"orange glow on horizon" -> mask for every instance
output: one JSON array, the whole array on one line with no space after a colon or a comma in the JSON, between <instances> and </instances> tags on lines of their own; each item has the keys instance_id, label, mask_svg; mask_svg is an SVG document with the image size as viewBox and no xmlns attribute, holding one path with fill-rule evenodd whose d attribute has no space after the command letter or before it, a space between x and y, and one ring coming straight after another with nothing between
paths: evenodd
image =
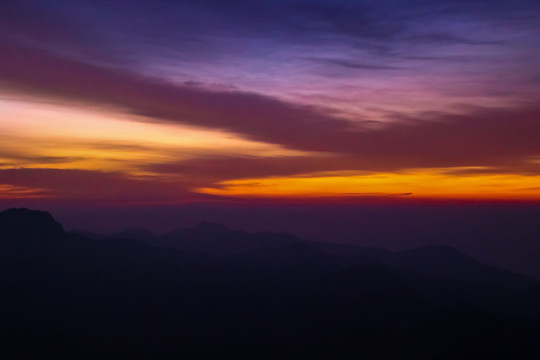
<instances>
[{"instance_id":1,"label":"orange glow on horizon","mask_svg":"<svg viewBox=\"0 0 540 360\"><path fill-rule=\"evenodd\" d=\"M540 176L529 176L513 174L451 175L448 169L420 169L405 172L389 173L351 174L350 172L313 174L294 177L278 177L224 181L212 188L199 188L194 191L206 194L228 197L245 198L260 198L264 199L275 198L302 198L306 199L327 198L400 198L423 199L458 200L513 200L540 201Z\"/></svg>"}]
</instances>

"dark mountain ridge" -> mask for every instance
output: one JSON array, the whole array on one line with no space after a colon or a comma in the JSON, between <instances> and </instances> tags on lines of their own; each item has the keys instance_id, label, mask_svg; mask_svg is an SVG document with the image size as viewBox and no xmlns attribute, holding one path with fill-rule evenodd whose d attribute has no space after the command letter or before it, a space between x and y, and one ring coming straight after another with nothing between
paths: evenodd
<instances>
[{"instance_id":1,"label":"dark mountain ridge","mask_svg":"<svg viewBox=\"0 0 540 360\"><path fill-rule=\"evenodd\" d=\"M43 211L30 210L25 208L11 208L0 213L0 228L2 231L2 239L11 239L16 238L20 241L28 241L35 240L37 237L45 239L55 239L64 236L65 232L61 224L55 221L50 213Z\"/></svg>"},{"instance_id":2,"label":"dark mountain ridge","mask_svg":"<svg viewBox=\"0 0 540 360\"><path fill-rule=\"evenodd\" d=\"M253 358L250 348L275 350L281 357L292 358L291 347L301 350L301 356L316 358L341 358L356 357L386 359L446 359L506 355L519 356L536 350L540 331L540 289L536 280L481 264L452 248L437 246L398 252L342 245L312 243L287 234L273 233L249 233L231 230L218 224L204 223L163 236L140 239L117 237L94 240L68 233L47 213L21 209L11 209L0 213L0 287L3 293L0 303L0 329L9 335L2 340L4 345L35 354L61 349L69 353L84 351L139 355L145 352L167 355L193 351L211 357L242 351L245 358ZM122 235L149 233L137 230Z\"/></svg>"},{"instance_id":3,"label":"dark mountain ridge","mask_svg":"<svg viewBox=\"0 0 540 360\"><path fill-rule=\"evenodd\" d=\"M429 278L441 278L503 286L516 287L531 285L538 283L535 279L531 277L495 268L479 262L456 249L445 245L435 245L395 252L378 248L369 248L353 245L321 243L310 242L286 233L260 232L252 233L232 230L222 225L208 222L202 222L191 228L181 228L163 236L145 237L149 246L160 246L215 255L225 255L246 254L262 250L266 253L270 249L284 249L292 246L303 245L307 248L316 248L327 254L341 259L345 262L368 264L379 264L400 271L414 272ZM140 236L129 237L129 233L125 232L125 238L140 239ZM117 234L105 238L118 238Z\"/></svg>"}]
</instances>

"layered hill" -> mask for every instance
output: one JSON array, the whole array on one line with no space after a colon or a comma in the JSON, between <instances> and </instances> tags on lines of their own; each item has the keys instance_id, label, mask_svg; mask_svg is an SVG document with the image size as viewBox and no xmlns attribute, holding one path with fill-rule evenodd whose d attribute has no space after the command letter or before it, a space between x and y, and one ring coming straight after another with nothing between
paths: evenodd
<instances>
[{"instance_id":1,"label":"layered hill","mask_svg":"<svg viewBox=\"0 0 540 360\"><path fill-rule=\"evenodd\" d=\"M218 224L204 223L159 237L138 228L92 239L78 234L66 233L50 214L24 209L11 209L0 213L0 314L4 345L34 356L55 350L70 354L90 353L122 356L151 355L185 355L202 357L235 356L242 358L308 357L314 358L440 359L471 358L502 355L520 358L537 350L540 331L540 287L535 279L487 266L450 247L434 246L397 252L353 246L314 243L283 233L249 233L232 230Z\"/></svg>"}]
</instances>

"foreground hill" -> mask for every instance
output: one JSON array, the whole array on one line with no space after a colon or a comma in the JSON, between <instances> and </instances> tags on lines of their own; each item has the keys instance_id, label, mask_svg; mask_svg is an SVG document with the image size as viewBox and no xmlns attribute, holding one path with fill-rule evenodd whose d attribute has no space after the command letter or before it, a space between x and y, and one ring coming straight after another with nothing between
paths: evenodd
<instances>
[{"instance_id":1,"label":"foreground hill","mask_svg":"<svg viewBox=\"0 0 540 360\"><path fill-rule=\"evenodd\" d=\"M146 353L154 356L185 355L201 357L232 356L247 358L296 358L300 357L323 358L432 359L479 358L498 355L524 359L526 353L536 351L540 335L540 289L535 279L492 268L448 247L430 247L394 253L380 249L311 243L286 234L236 232L216 224L205 223L160 237L138 229L95 240L67 232L47 213L21 209L11 209L0 213L0 328L7 335L1 339L3 346L27 354L61 352L76 356L89 353L131 356Z\"/></svg>"}]
</instances>

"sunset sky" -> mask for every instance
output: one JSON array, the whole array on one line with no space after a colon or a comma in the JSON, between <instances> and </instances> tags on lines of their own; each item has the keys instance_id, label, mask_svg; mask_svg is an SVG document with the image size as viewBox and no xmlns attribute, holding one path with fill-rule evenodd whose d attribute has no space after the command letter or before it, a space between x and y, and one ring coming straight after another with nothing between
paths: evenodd
<instances>
[{"instance_id":1,"label":"sunset sky","mask_svg":"<svg viewBox=\"0 0 540 360\"><path fill-rule=\"evenodd\" d=\"M139 205L245 202L316 203L503 201L540 203L540 3L536 0L380 0L376 1L316 0L203 0L199 1L131 0L31 0L2 2L0 8L0 194L1 200L63 201L77 203Z\"/></svg>"}]
</instances>

